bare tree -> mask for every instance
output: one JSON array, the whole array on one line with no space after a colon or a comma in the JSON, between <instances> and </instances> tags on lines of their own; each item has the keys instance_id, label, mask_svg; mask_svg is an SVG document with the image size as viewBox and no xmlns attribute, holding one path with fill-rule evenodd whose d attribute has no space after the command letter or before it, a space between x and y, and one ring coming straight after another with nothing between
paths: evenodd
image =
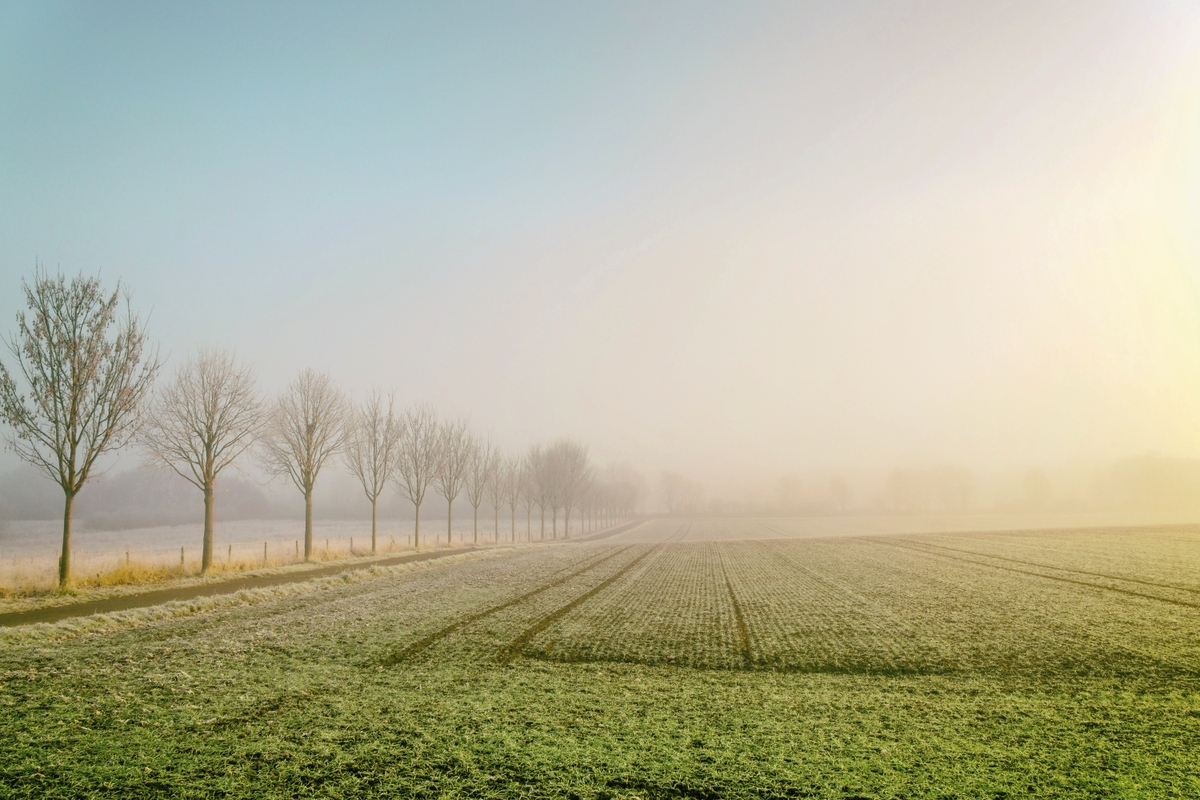
<instances>
[{"instance_id":1,"label":"bare tree","mask_svg":"<svg viewBox=\"0 0 1200 800\"><path fill-rule=\"evenodd\" d=\"M518 481L520 498L526 514L527 532L526 542L532 542L531 527L531 516L532 508L538 503L539 493L530 457L528 454L525 458L521 459L519 476Z\"/></svg>"},{"instance_id":2,"label":"bare tree","mask_svg":"<svg viewBox=\"0 0 1200 800\"><path fill-rule=\"evenodd\" d=\"M177 370L173 381L160 392L150 411L141 438L143 448L152 461L168 467L202 491L204 499L204 521L201 568L204 573L209 571L213 562L214 539L215 484L222 470L231 465L254 441L262 426L264 416L253 370L237 364L232 353L216 350L202 350Z\"/></svg>"},{"instance_id":3,"label":"bare tree","mask_svg":"<svg viewBox=\"0 0 1200 800\"><path fill-rule=\"evenodd\" d=\"M16 363L12 373L0 363L0 418L12 428L5 438L7 446L24 460L57 482L64 491L63 537L59 566L59 586L69 587L73 504L101 455L122 448L138 433L144 402L161 364L156 349L151 349L143 323L130 309L130 294L119 285L109 296L102 291L99 279L79 275L68 282L62 274L50 277L38 266L32 284L22 281L28 311L17 312L18 333L5 342ZM29 400L20 392L14 374L22 379L29 393ZM119 298L125 296L124 315L119 315Z\"/></svg>"},{"instance_id":4,"label":"bare tree","mask_svg":"<svg viewBox=\"0 0 1200 800\"><path fill-rule=\"evenodd\" d=\"M540 445L532 445L526 457L526 461L528 472L528 487L540 510L540 528L539 541L544 540L545 528L545 509L551 500L552 492L552 468L544 450Z\"/></svg>"},{"instance_id":5,"label":"bare tree","mask_svg":"<svg viewBox=\"0 0 1200 800\"><path fill-rule=\"evenodd\" d=\"M414 547L419 549L420 525L420 508L427 490L436 477L441 457L440 427L435 413L430 407L422 405L410 409L405 413L402 427L403 431L397 464L395 481L402 492L414 505Z\"/></svg>"},{"instance_id":6,"label":"bare tree","mask_svg":"<svg viewBox=\"0 0 1200 800\"><path fill-rule=\"evenodd\" d=\"M571 439L564 438L556 441L547 450L548 460L552 470L553 505L564 509L564 535L569 537L569 524L571 510L577 503L590 482L592 474L586 446Z\"/></svg>"},{"instance_id":7,"label":"bare tree","mask_svg":"<svg viewBox=\"0 0 1200 800\"><path fill-rule=\"evenodd\" d=\"M506 476L509 465L509 460L505 458L497 447L493 452L494 463L486 485L486 497L494 512L494 543L499 543L499 535L498 531L500 508L505 500Z\"/></svg>"},{"instance_id":8,"label":"bare tree","mask_svg":"<svg viewBox=\"0 0 1200 800\"><path fill-rule=\"evenodd\" d=\"M599 509L602 524L606 526L618 523L632 515L645 492L645 478L626 464L615 464L607 467L601 472L597 482Z\"/></svg>"},{"instance_id":9,"label":"bare tree","mask_svg":"<svg viewBox=\"0 0 1200 800\"><path fill-rule=\"evenodd\" d=\"M348 414L343 459L350 472L358 478L371 505L371 553L377 553L377 502L396 468L403 431L403 420L396 417L394 409L394 393L388 393L385 407L381 389L375 388L362 405L354 404Z\"/></svg>"},{"instance_id":10,"label":"bare tree","mask_svg":"<svg viewBox=\"0 0 1200 800\"><path fill-rule=\"evenodd\" d=\"M262 465L271 475L288 477L303 494L305 501L305 541L304 550L306 561L312 557L312 493L320 471L329 458L340 452L344 442L345 400L327 375L305 368L278 399L267 425L260 452Z\"/></svg>"},{"instance_id":11,"label":"bare tree","mask_svg":"<svg viewBox=\"0 0 1200 800\"><path fill-rule=\"evenodd\" d=\"M440 458L434 481L436 487L448 504L447 525L448 545L452 543L452 509L454 501L464 486L473 440L468 431L467 422L464 418L444 422L439 430L440 448Z\"/></svg>"},{"instance_id":12,"label":"bare tree","mask_svg":"<svg viewBox=\"0 0 1200 800\"><path fill-rule=\"evenodd\" d=\"M516 457L510 457L504 460L504 466L501 472L501 479L503 498L509 507L510 515L510 537L512 542L516 543L515 514L516 508L521 499L524 475L522 460Z\"/></svg>"},{"instance_id":13,"label":"bare tree","mask_svg":"<svg viewBox=\"0 0 1200 800\"><path fill-rule=\"evenodd\" d=\"M478 545L478 511L496 469L497 452L493 446L490 437L484 439L468 436L467 461L465 471L465 488L468 499L473 508L473 543Z\"/></svg>"}]
</instances>

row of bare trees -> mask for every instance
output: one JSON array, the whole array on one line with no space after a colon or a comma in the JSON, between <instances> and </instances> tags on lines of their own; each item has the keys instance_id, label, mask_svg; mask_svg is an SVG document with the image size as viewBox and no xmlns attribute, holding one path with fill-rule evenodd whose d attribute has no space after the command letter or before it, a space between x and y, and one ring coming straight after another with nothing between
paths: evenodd
<instances>
[{"instance_id":1,"label":"row of bare trees","mask_svg":"<svg viewBox=\"0 0 1200 800\"><path fill-rule=\"evenodd\" d=\"M313 493L322 468L338 457L360 482L371 507L371 552L377 551L377 504L391 485L414 505L414 546L421 547L420 509L431 487L447 502L447 543L452 542L453 504L463 494L474 510L473 543L479 542L479 507L486 502L494 510L493 539L499 541L501 508L510 511L510 541L517 541L516 510L520 504L526 511L526 540L532 540L532 508L540 509L539 539L546 539L546 511L550 510L551 538L558 538L558 518L561 511L564 536L570 534L573 511L581 532L629 516L638 500L638 485L627 470L611 469L599 475L590 463L586 445L564 438L519 456L505 454L487 438L472 433L465 419L440 419L428 405L397 411L394 394L375 390L361 402L348 401L327 375L304 369L274 402L260 397L253 371L225 351L203 350L177 368L170 381L151 398L151 387L162 365L140 319L131 313L126 292L123 317L118 315L121 286L109 296L95 278L50 276L38 268L32 284L24 283L28 312L18 313L18 333L7 342L16 364L12 374L0 363L0 418L9 424L8 445L21 457L57 481L66 494L59 585L69 585L72 503L102 456L136 442L151 462L168 467L202 491L204 502L202 570L209 571L213 560L216 483L221 473L251 449L266 473L290 480L305 498L305 559L313 556ZM17 377L21 378L29 395L20 393Z\"/></svg>"}]
</instances>

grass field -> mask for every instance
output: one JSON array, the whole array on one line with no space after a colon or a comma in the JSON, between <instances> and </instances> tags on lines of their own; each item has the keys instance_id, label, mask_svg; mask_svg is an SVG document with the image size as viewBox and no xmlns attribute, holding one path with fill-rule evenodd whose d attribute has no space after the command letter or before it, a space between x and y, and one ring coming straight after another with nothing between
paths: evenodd
<instances>
[{"instance_id":1,"label":"grass field","mask_svg":"<svg viewBox=\"0 0 1200 800\"><path fill-rule=\"evenodd\" d=\"M599 542L517 547L400 572L307 583L162 615L132 613L103 632L66 624L0 631L0 796L216 796L1017 798L1022 797L1198 797L1200 788L1200 532L1193 528L882 536L797 536L785 521L663 520Z\"/></svg>"}]
</instances>

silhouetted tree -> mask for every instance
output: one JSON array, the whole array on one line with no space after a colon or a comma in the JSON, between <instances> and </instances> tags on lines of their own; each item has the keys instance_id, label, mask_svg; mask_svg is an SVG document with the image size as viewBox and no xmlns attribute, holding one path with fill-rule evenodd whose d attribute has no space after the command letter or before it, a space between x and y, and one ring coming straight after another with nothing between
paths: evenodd
<instances>
[{"instance_id":1,"label":"silhouetted tree","mask_svg":"<svg viewBox=\"0 0 1200 800\"><path fill-rule=\"evenodd\" d=\"M262 427L264 414L251 367L237 365L232 353L215 350L202 350L177 370L173 381L160 392L151 407L141 439L143 447L152 461L165 465L202 491L204 499L204 520L201 569L207 573L212 566L214 546L215 486L219 474L253 444Z\"/></svg>"},{"instance_id":2,"label":"silhouetted tree","mask_svg":"<svg viewBox=\"0 0 1200 800\"><path fill-rule=\"evenodd\" d=\"M495 471L496 452L489 437L485 439L468 436L467 458L464 479L464 485L468 500L473 508L473 544L478 544L478 510L484 499L485 493Z\"/></svg>"},{"instance_id":3,"label":"silhouetted tree","mask_svg":"<svg viewBox=\"0 0 1200 800\"><path fill-rule=\"evenodd\" d=\"M394 410L394 393L388 393L385 410L382 392L375 388L364 403L351 406L348 415L343 458L349 471L358 478L371 505L371 553L377 553L377 502L396 469L400 454L400 448L403 431L403 420L397 417Z\"/></svg>"},{"instance_id":4,"label":"silhouetted tree","mask_svg":"<svg viewBox=\"0 0 1200 800\"><path fill-rule=\"evenodd\" d=\"M265 470L275 476L287 476L302 493L305 501L305 560L311 559L313 550L312 537L312 496L315 483L324 464L342 449L345 432L345 400L327 375L306 368L277 399L267 425L260 449L260 460Z\"/></svg>"},{"instance_id":5,"label":"silhouetted tree","mask_svg":"<svg viewBox=\"0 0 1200 800\"><path fill-rule=\"evenodd\" d=\"M414 547L419 549L420 521L420 508L428 488L434 480L438 471L441 455L440 427L436 415L430 407L422 405L409 409L404 415L400 450L396 468L396 482L401 491L414 505Z\"/></svg>"},{"instance_id":6,"label":"silhouetted tree","mask_svg":"<svg viewBox=\"0 0 1200 800\"><path fill-rule=\"evenodd\" d=\"M510 510L510 534L512 542L515 543L515 512L522 495L522 490L524 474L522 459L515 457L505 459L502 473L502 482L503 496Z\"/></svg>"},{"instance_id":7,"label":"silhouetted tree","mask_svg":"<svg viewBox=\"0 0 1200 800\"><path fill-rule=\"evenodd\" d=\"M493 452L494 465L489 474L485 489L487 499L494 511L494 542L499 543L499 535L498 531L500 508L505 499L506 473L508 466L508 461L497 447Z\"/></svg>"},{"instance_id":8,"label":"silhouetted tree","mask_svg":"<svg viewBox=\"0 0 1200 800\"><path fill-rule=\"evenodd\" d=\"M466 420L461 419L444 422L439 430L440 450L440 457L434 478L435 486L447 502L448 506L447 523L448 545L452 543L452 508L454 500L463 488L472 449L472 438L468 431Z\"/></svg>"},{"instance_id":9,"label":"silhouetted tree","mask_svg":"<svg viewBox=\"0 0 1200 800\"><path fill-rule=\"evenodd\" d=\"M553 504L564 509L564 535L569 537L570 512L591 480L592 470L588 462L588 450L586 446L571 439L565 438L556 441L546 451L549 468L552 474Z\"/></svg>"},{"instance_id":10,"label":"silhouetted tree","mask_svg":"<svg viewBox=\"0 0 1200 800\"><path fill-rule=\"evenodd\" d=\"M527 542L532 542L531 516L532 508L538 504L539 492L530 458L528 454L526 457L521 459L518 482L520 499L525 509L527 526Z\"/></svg>"},{"instance_id":11,"label":"silhouetted tree","mask_svg":"<svg viewBox=\"0 0 1200 800\"><path fill-rule=\"evenodd\" d=\"M27 310L17 312L17 335L5 342L14 359L13 372L0 362L0 418L12 428L4 440L18 456L58 483L64 493L62 548L59 564L59 587L67 588L70 578L73 501L91 475L98 458L126 445L139 432L144 402L161 364L156 349L151 350L144 325L130 310L130 295L119 284L110 295L103 292L99 280L79 275L68 282L60 273L52 279L38 266L32 284L22 281ZM124 314L119 316L119 298L124 295ZM17 379L22 379L28 398L19 389Z\"/></svg>"}]
</instances>

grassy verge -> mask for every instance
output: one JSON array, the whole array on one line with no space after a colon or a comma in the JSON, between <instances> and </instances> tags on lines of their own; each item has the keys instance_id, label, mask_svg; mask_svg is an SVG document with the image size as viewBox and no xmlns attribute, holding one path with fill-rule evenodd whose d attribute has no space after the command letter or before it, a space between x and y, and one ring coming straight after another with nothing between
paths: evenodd
<instances>
[{"instance_id":1,"label":"grassy verge","mask_svg":"<svg viewBox=\"0 0 1200 800\"><path fill-rule=\"evenodd\" d=\"M15 612L74 604L113 597L134 595L150 590L179 588L218 583L236 578L266 575L298 574L324 567L344 565L366 568L380 561L417 550L380 552L375 555L352 555L344 551L328 552L319 550L311 561L276 561L265 566L261 558L216 562L208 574L201 573L197 567L181 567L177 564L169 566L153 562L123 561L112 569L79 577L68 590L38 586L23 585L0 587L0 613Z\"/></svg>"}]
</instances>

